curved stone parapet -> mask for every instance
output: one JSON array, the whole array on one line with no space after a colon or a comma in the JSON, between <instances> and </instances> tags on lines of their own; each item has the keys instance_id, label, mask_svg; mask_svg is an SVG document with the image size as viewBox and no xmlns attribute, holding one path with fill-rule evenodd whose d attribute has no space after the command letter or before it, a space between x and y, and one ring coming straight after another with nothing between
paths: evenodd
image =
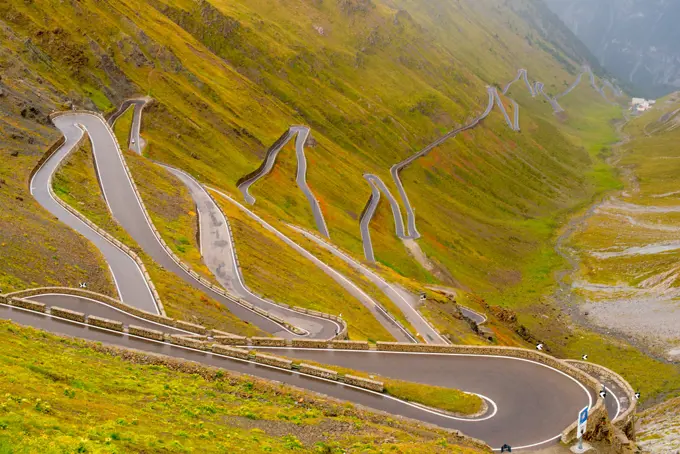
<instances>
[{"instance_id":1,"label":"curved stone parapet","mask_svg":"<svg viewBox=\"0 0 680 454\"><path fill-rule=\"evenodd\" d=\"M442 427L458 429L496 445L510 441L516 449L532 447L553 442L557 437L566 442L574 440L575 424L568 425L574 415L585 405L590 406L593 419L608 425L604 399L596 397L601 384L589 374L558 359L536 351L510 347L392 343L380 342L372 349L366 350L366 344L334 343L334 349L320 343L317 349L311 342L301 348L292 348L296 340L277 340L247 339L224 346L217 331L208 331L196 334L130 324L119 319L42 305L36 311L20 299L0 295L0 318L14 320L19 323L71 336L150 353L168 355L179 360L196 361L298 386L382 410L436 424ZM395 398L372 397L365 394L366 390L380 397L381 385L373 378L344 384L363 389L361 394L349 392L339 380L344 374L334 374L334 366L365 371L387 377L461 389L474 393L488 402L488 413L474 417L459 417ZM325 369L307 370L304 379L298 378L302 364L310 365L307 361L326 364ZM539 405L545 398L556 404L548 407ZM599 424L588 424L589 434L594 432Z\"/></svg>"}]
</instances>

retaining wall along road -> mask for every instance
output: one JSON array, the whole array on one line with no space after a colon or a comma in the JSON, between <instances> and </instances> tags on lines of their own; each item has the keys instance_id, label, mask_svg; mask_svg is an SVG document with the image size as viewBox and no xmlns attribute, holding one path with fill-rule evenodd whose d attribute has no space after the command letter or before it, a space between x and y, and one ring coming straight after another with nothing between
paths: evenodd
<instances>
[{"instance_id":1,"label":"retaining wall along road","mask_svg":"<svg viewBox=\"0 0 680 454\"><path fill-rule=\"evenodd\" d=\"M338 372L333 370L323 368L303 363L299 365L299 371L306 374L311 375L317 376L323 378L333 380L338 380Z\"/></svg>"},{"instance_id":2,"label":"retaining wall along road","mask_svg":"<svg viewBox=\"0 0 680 454\"><path fill-rule=\"evenodd\" d=\"M86 319L86 317L84 313L69 310L54 306L50 307L50 313L54 316L66 319L84 323Z\"/></svg>"},{"instance_id":3,"label":"retaining wall along road","mask_svg":"<svg viewBox=\"0 0 680 454\"><path fill-rule=\"evenodd\" d=\"M38 312L46 313L46 305L42 303L32 301L18 298L3 298L2 302L18 307L20 307Z\"/></svg>"},{"instance_id":4,"label":"retaining wall along road","mask_svg":"<svg viewBox=\"0 0 680 454\"><path fill-rule=\"evenodd\" d=\"M15 299L48 294L56 294L71 295L99 301L133 315L168 326L199 334L208 334L208 329L202 326L186 322L147 312L126 304L114 298L101 294L81 289L57 287L46 287L19 291L8 294L7 296Z\"/></svg>"},{"instance_id":5,"label":"retaining wall along road","mask_svg":"<svg viewBox=\"0 0 680 454\"><path fill-rule=\"evenodd\" d=\"M293 361L279 357L271 355L260 353L256 353L254 358L256 362L268 365L282 368L287 369L292 369Z\"/></svg>"},{"instance_id":6,"label":"retaining wall along road","mask_svg":"<svg viewBox=\"0 0 680 454\"><path fill-rule=\"evenodd\" d=\"M384 383L377 381L347 374L343 376L343 382L347 384L364 388L375 391L380 393L384 392Z\"/></svg>"},{"instance_id":7,"label":"retaining wall along road","mask_svg":"<svg viewBox=\"0 0 680 454\"><path fill-rule=\"evenodd\" d=\"M164 340L164 332L149 329L133 325L128 325L128 332L129 334L155 340L162 341Z\"/></svg>"},{"instance_id":8,"label":"retaining wall along road","mask_svg":"<svg viewBox=\"0 0 680 454\"><path fill-rule=\"evenodd\" d=\"M602 386L599 381L591 376L588 372L604 375L615 382L629 393L633 391L630 385L621 377L609 370L589 363L578 364L583 368L578 368L564 361L534 350L511 347L454 345L446 344L419 344L388 342L377 342L376 351L393 352L405 352L501 356L525 359L551 367L568 375L587 387L593 395L597 395ZM378 392L384 392L384 383L351 375L341 376L331 369L325 369L305 364L299 364L289 359L261 353L248 351L209 342L206 336L194 334L165 336L171 343L185 347L209 351L237 358L251 360L263 364L288 369L295 368L306 374L344 382L344 383ZM230 335L216 331L227 336L216 336L213 340L220 343L225 339L234 343L239 342L243 345L285 347L320 348L328 348L329 342L295 339L289 340L262 338L249 339ZM589 426L584 438L591 439L612 432L603 399L598 397L590 412L592 422ZM0 294L0 302L45 313L46 305ZM615 421L614 433L622 446L629 446L620 435L624 433L619 426L624 427L632 417L635 405L631 405ZM163 333L129 325L126 332L159 341ZM86 315L52 306L49 311L54 315L77 321L84 321ZM371 347L367 342L336 342L329 343L335 345L336 350L346 345L345 350L367 350L366 346ZM576 421L562 432L561 439L567 444L575 439L576 431ZM105 320L111 324L117 322Z\"/></svg>"},{"instance_id":9,"label":"retaining wall along road","mask_svg":"<svg viewBox=\"0 0 680 454\"><path fill-rule=\"evenodd\" d=\"M103 318L89 315L87 318L87 323L91 325L109 329L122 332L124 330L124 326L122 322L114 321Z\"/></svg>"},{"instance_id":10,"label":"retaining wall along road","mask_svg":"<svg viewBox=\"0 0 680 454\"><path fill-rule=\"evenodd\" d=\"M568 363L584 371L595 378L600 377L617 385L625 394L627 405L622 408L618 416L612 420L612 424L622 432L627 439L635 441L635 415L637 404L637 400L635 397L635 391L625 379L615 372L603 366L596 364L583 361L573 360L564 360Z\"/></svg>"},{"instance_id":11,"label":"retaining wall along road","mask_svg":"<svg viewBox=\"0 0 680 454\"><path fill-rule=\"evenodd\" d=\"M248 360L250 357L250 353L249 351L221 345L217 345L213 344L212 347L212 351L215 353L237 358Z\"/></svg>"}]
</instances>

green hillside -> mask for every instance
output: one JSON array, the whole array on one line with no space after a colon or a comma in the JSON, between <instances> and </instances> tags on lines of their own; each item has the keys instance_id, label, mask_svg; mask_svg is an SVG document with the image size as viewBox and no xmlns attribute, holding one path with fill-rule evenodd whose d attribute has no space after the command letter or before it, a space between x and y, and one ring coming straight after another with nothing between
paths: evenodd
<instances>
[{"instance_id":1,"label":"green hillside","mask_svg":"<svg viewBox=\"0 0 680 454\"><path fill-rule=\"evenodd\" d=\"M552 95L565 92L587 62L599 77L607 76L586 49L539 0L33 0L0 2L0 160L0 288L5 292L46 285L75 286L86 279L93 291L114 294L106 263L88 243L46 214L30 195L28 177L43 153L59 135L46 118L49 112L74 106L110 114L127 97L147 95L155 100L143 112L144 157L126 156L146 204L169 246L205 275L196 239L196 216L187 192L150 162L159 161L183 169L204 183L242 200L235 182L259 167L267 149L292 125L309 125L313 135L306 145L309 184L320 203L334 245L365 262L358 220L372 192L364 174L376 174L399 196L389 169L450 131L470 122L487 108L487 86L504 87L522 67ZM492 338L478 336L443 303L430 301L424 312L457 341L518 345L541 339L553 354L577 358L587 350L595 360L623 373L647 398L669 393L676 369L612 337L576 327L557 298L555 273L569 266L554 245L568 220L623 184L608 160L617 137L616 122L622 120L621 110L592 90L585 75L580 86L559 101L566 111L557 115L541 95L532 97L521 79L501 99L512 117L512 99L520 105L521 132L512 131L497 108L477 127L450 139L402 172L402 181L417 215L419 257L396 236L390 205L383 199L370 226L377 264L372 265L381 275L417 293L434 284L454 287L477 307L517 314L510 322L491 319ZM224 201L235 228L236 245L244 260L246 283L256 291L305 307L347 314L351 338L386 339L390 338L362 306L300 257ZM316 229L309 205L296 184L295 147L284 147L273 172L250 188L257 201L252 210L335 266L339 264L286 227L286 223ZM146 263L172 316L242 333L257 331L152 263ZM96 190L94 174L86 156L78 156L60 173L64 199L138 249L110 217ZM404 316L369 283L360 285L400 319ZM117 135L127 138L130 112L118 123ZM357 274L343 264L337 268L357 282Z\"/></svg>"}]
</instances>

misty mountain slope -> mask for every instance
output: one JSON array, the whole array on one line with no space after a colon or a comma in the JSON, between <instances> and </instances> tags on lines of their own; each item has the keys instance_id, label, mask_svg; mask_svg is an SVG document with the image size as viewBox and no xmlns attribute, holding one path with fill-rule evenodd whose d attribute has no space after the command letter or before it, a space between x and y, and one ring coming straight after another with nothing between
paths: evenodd
<instances>
[{"instance_id":1,"label":"misty mountain slope","mask_svg":"<svg viewBox=\"0 0 680 454\"><path fill-rule=\"evenodd\" d=\"M635 88L635 92L648 97L658 97L680 87L680 53L677 44L680 39L680 31L676 25L680 16L680 3L667 0L546 0L547 4L553 9L596 56L602 65L622 82Z\"/></svg>"},{"instance_id":2,"label":"misty mountain slope","mask_svg":"<svg viewBox=\"0 0 680 454\"><path fill-rule=\"evenodd\" d=\"M144 113L149 156L192 172L203 181L235 193L234 182L257 167L266 148L291 124L309 124L315 141L308 149L309 182L320 202L334 241L361 259L362 249L357 219L371 194L363 175L368 172L380 175L392 188L389 167L483 111L486 104L486 83L505 84L524 65L555 94L574 79L574 72L585 59L578 61L573 38L552 37L549 43L532 24L546 24L546 18L536 12L529 1L513 2L511 7L493 1L442 3L436 13L417 2L340 1L306 2L289 0L236 2L151 1L63 2L45 0L31 3L13 2L0 5L7 41L20 48L14 57L29 68L29 78L41 79L56 98L104 111L112 110L126 95L149 94L158 102ZM484 194L482 200L457 197L459 189L436 178L419 179L417 184L406 182L408 195L418 201L418 220L437 229L423 240L439 262L452 262L450 251L436 245L460 242L460 235L476 240L474 246L465 240L465 252L455 255L456 267L476 277L472 283L486 284L486 273L509 272L493 258L503 256L504 236L518 243L516 259L521 262L536 246L534 233L521 225L527 217L536 219L577 202L591 190L590 183L572 177L587 170L591 164L577 144L565 138L547 149L543 144L546 137L557 138L561 134L543 99L528 99L521 115L527 126L521 134L511 133L503 123L492 119L472 134L478 138L468 161L475 169L466 176L444 175L463 183L464 190ZM373 232L379 261L396 273L422 281L433 280L396 238L388 216ZM289 204L283 195L296 187L286 184L267 187L267 180L253 189L259 210L280 219L312 228L306 203ZM508 146L524 161L517 177L509 180L511 187L489 192L487 180L511 173L519 161L504 157ZM431 155L452 163L463 158L454 147L463 137L447 143ZM571 171L554 174L552 180L534 179L535 172L551 171L544 165L559 160ZM471 218L477 218L492 234L479 236ZM445 194L448 201L435 204L431 199ZM482 249L487 259L473 264ZM419 162L404 173L421 171ZM539 161L544 153L552 154L550 161ZM530 126L544 117L543 126Z\"/></svg>"}]
</instances>

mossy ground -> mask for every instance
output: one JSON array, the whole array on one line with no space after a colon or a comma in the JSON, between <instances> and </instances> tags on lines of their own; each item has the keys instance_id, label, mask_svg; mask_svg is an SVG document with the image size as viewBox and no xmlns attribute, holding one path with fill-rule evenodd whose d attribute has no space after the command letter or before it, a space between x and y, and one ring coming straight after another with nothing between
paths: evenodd
<instances>
[{"instance_id":1,"label":"mossy ground","mask_svg":"<svg viewBox=\"0 0 680 454\"><path fill-rule=\"evenodd\" d=\"M425 453L440 452L473 453L481 451L458 444L444 431L388 419L279 384L189 364L170 367L132 353L116 354L94 344L58 337L0 320L0 364L0 452L11 454L42 452L47 454L69 452L117 453L122 452L244 452L311 452L326 453L383 451Z\"/></svg>"}]
</instances>

